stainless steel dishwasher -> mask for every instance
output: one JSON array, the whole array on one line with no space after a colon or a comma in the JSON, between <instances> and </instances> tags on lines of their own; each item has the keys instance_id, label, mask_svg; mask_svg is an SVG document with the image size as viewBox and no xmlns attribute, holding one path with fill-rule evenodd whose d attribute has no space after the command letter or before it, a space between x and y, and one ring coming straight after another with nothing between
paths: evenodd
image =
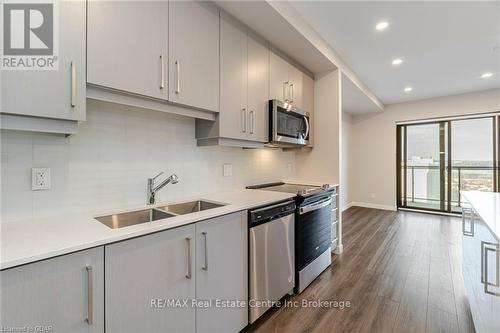
<instances>
[{"instance_id":1,"label":"stainless steel dishwasher","mask_svg":"<svg viewBox=\"0 0 500 333\"><path fill-rule=\"evenodd\" d=\"M295 248L294 244L295 202L290 200L285 202L249 211L249 272L250 276L249 297L249 320L252 324L287 293L292 293L295 285Z\"/></svg>"}]
</instances>

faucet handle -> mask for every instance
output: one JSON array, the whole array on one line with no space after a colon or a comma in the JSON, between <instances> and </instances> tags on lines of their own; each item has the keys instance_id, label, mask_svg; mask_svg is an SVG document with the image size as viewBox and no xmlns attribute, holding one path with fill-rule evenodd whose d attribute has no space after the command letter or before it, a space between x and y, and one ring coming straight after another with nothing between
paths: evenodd
<instances>
[{"instance_id":1,"label":"faucet handle","mask_svg":"<svg viewBox=\"0 0 500 333\"><path fill-rule=\"evenodd\" d=\"M155 176L151 178L152 181L156 180L158 177L164 174L163 170L162 172L159 173Z\"/></svg>"}]
</instances>

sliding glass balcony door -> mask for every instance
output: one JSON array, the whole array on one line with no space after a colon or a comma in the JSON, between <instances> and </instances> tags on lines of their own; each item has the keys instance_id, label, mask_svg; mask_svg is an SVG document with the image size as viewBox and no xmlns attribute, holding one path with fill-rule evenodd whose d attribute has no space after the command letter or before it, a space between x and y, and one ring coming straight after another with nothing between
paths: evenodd
<instances>
[{"instance_id":1,"label":"sliding glass balcony door","mask_svg":"<svg viewBox=\"0 0 500 333\"><path fill-rule=\"evenodd\" d=\"M402 134L403 145L401 170L403 183L402 193L403 197L401 198L403 206L409 208L416 208L432 210L444 210L446 193L445 189L446 181L445 167L446 153L447 123L438 123L407 125L402 128Z\"/></svg>"},{"instance_id":2,"label":"sliding glass balcony door","mask_svg":"<svg viewBox=\"0 0 500 333\"><path fill-rule=\"evenodd\" d=\"M460 212L462 200L460 191L466 190L497 191L499 179L497 170L498 162L498 116L491 116L482 118L438 121L434 122L397 125L397 131L397 195L398 207L445 212Z\"/></svg>"},{"instance_id":3,"label":"sliding glass balcony door","mask_svg":"<svg viewBox=\"0 0 500 333\"><path fill-rule=\"evenodd\" d=\"M494 170L495 165L494 142L493 140L494 132L493 118L483 118L481 119L476 119L455 121L451 122L452 136L452 159L451 163L452 171L452 205L451 210L459 213L462 200L461 201L460 190L496 191L495 177L496 177Z\"/></svg>"}]
</instances>

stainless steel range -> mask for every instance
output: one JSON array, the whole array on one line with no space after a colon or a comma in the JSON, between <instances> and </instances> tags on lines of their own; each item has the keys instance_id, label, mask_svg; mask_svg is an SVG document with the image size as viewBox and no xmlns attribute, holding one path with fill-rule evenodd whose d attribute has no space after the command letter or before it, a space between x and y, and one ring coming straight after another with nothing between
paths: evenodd
<instances>
[{"instance_id":1,"label":"stainless steel range","mask_svg":"<svg viewBox=\"0 0 500 333\"><path fill-rule=\"evenodd\" d=\"M291 193L296 193L295 228L295 292L300 293L320 274L331 264L332 224L332 197L335 193L336 189L328 185L318 186L299 184L285 183L281 182L250 186L246 188Z\"/></svg>"}]
</instances>

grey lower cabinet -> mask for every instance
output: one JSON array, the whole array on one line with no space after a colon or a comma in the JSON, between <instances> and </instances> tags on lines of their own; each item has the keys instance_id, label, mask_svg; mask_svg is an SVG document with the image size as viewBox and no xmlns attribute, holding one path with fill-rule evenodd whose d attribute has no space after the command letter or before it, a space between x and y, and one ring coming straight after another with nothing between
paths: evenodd
<instances>
[{"instance_id":1,"label":"grey lower cabinet","mask_svg":"<svg viewBox=\"0 0 500 333\"><path fill-rule=\"evenodd\" d=\"M195 309L191 307L190 301L195 298L195 285L196 273L194 269L195 233L195 225L186 226L109 245L105 247L106 260L105 265L106 272L105 281L106 288L105 299L106 333L134 332L195 332ZM166 305L167 300L174 300L176 307ZM189 305L177 304L178 299L181 303L185 300L189 301Z\"/></svg>"},{"instance_id":2,"label":"grey lower cabinet","mask_svg":"<svg viewBox=\"0 0 500 333\"><path fill-rule=\"evenodd\" d=\"M209 332L240 332L248 323L248 310L247 306L248 294L248 259L247 242L248 236L247 211L240 212L197 223L196 228L196 296L198 300L211 300L211 307L205 308L201 307L197 309L196 318L196 333Z\"/></svg>"},{"instance_id":3,"label":"grey lower cabinet","mask_svg":"<svg viewBox=\"0 0 500 333\"><path fill-rule=\"evenodd\" d=\"M475 328L476 332L500 332L500 283L499 279L500 273L500 244L496 238L478 215L471 209L465 208L463 212L463 275Z\"/></svg>"},{"instance_id":4,"label":"grey lower cabinet","mask_svg":"<svg viewBox=\"0 0 500 333\"><path fill-rule=\"evenodd\" d=\"M246 212L243 211L181 227L105 246L106 262L105 292L106 314L106 332L238 332L247 325L247 307L243 306L238 308L227 307L220 301L231 300L247 301L247 235Z\"/></svg>"},{"instance_id":5,"label":"grey lower cabinet","mask_svg":"<svg viewBox=\"0 0 500 333\"><path fill-rule=\"evenodd\" d=\"M104 332L104 263L103 248L99 247L1 271L0 276L1 285L0 292L1 305L0 316L0 327L4 330L16 331L15 328L25 328L27 332L40 332L45 331L65 333L70 332Z\"/></svg>"}]
</instances>

